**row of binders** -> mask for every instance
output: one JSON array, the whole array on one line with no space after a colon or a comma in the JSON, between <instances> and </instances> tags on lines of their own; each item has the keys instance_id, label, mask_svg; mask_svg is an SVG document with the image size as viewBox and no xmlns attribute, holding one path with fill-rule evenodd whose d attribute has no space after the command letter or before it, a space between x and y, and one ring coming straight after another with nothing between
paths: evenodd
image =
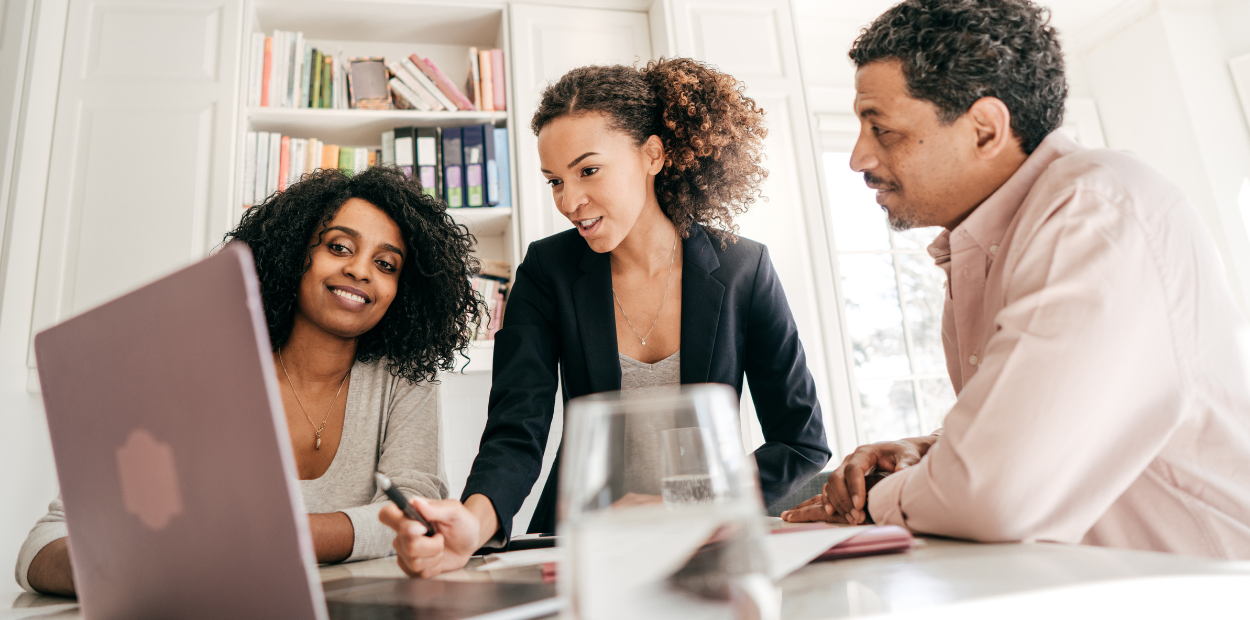
<instances>
[{"instance_id":1,"label":"row of binders","mask_svg":"<svg viewBox=\"0 0 1250 620\"><path fill-rule=\"evenodd\" d=\"M275 30L270 37L261 32L252 34L248 89L248 105L254 107L355 109L412 109L424 111L501 111L506 109L505 65L502 49L469 50L469 70L462 90L430 58L412 54L405 58L388 62L384 57L345 57L341 50L334 53L314 47L304 39L303 33Z\"/></svg>"},{"instance_id":2,"label":"row of binders","mask_svg":"<svg viewBox=\"0 0 1250 620\"><path fill-rule=\"evenodd\" d=\"M425 192L443 199L449 208L511 206L511 185L508 134L506 129L486 124L461 127L405 127L386 132L382 136L383 161L389 163L390 152L394 152L394 164L419 180Z\"/></svg>"},{"instance_id":3,"label":"row of binders","mask_svg":"<svg viewBox=\"0 0 1250 620\"><path fill-rule=\"evenodd\" d=\"M462 127L400 127L383 133L381 148L343 146L325 143L315 138L297 138L274 132L247 131L244 146L244 179L239 203L245 208L262 203L270 196L299 181L302 175L320 169L337 168L350 175L376 165L396 165L410 177L418 179L424 192L441 199L451 208L511 206L511 178L507 130L487 124Z\"/></svg>"}]
</instances>

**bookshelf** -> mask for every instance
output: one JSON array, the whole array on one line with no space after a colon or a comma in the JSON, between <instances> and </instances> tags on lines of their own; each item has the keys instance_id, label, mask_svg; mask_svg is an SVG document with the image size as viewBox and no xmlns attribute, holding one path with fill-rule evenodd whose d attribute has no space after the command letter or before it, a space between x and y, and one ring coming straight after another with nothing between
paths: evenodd
<instances>
[{"instance_id":1,"label":"bookshelf","mask_svg":"<svg viewBox=\"0 0 1250 620\"><path fill-rule=\"evenodd\" d=\"M520 259L516 150L511 49L508 41L506 4L479 5L451 0L439 2L372 0L345 2L338 0L254 0L245 13L240 74L240 110L237 140L241 146L248 131L276 132L296 138L315 138L326 143L366 147L381 147L381 133L399 127L453 127L488 124L508 130L509 170L512 179L510 207L452 208L453 217L468 228L478 240L474 252L480 259L506 261L516 268ZM250 76L250 36L256 32L271 34L275 30L303 32L305 42L315 48L349 56L381 56L391 61L415 53L432 59L458 86L469 71L469 48L504 50L507 111L443 111L282 108L248 106L247 95ZM457 364L467 372L489 372L494 348L491 341L475 341L467 353L470 361ZM235 188L244 188L244 159L238 156L235 167Z\"/></svg>"}]
</instances>

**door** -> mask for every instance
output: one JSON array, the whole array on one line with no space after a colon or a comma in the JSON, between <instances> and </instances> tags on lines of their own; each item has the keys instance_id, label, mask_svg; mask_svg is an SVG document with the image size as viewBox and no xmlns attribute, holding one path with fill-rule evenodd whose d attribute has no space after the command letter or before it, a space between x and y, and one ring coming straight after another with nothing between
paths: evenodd
<instances>
[{"instance_id":1,"label":"door","mask_svg":"<svg viewBox=\"0 0 1250 620\"><path fill-rule=\"evenodd\" d=\"M32 334L205 256L220 240L230 216L230 165L234 136L240 50L242 0L172 0L159 3L112 0L71 0L66 26L32 320ZM33 348L28 355L28 366L35 367Z\"/></svg>"}]
</instances>

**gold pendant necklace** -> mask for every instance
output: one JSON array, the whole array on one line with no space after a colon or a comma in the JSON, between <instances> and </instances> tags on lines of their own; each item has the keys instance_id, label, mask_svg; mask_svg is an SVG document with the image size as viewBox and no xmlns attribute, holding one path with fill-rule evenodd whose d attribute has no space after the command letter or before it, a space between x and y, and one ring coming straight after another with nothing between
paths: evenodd
<instances>
[{"instance_id":1,"label":"gold pendant necklace","mask_svg":"<svg viewBox=\"0 0 1250 620\"><path fill-rule=\"evenodd\" d=\"M338 397L345 384L346 380L350 375L350 369L345 375L334 398L331 402L326 414L325 418L319 427L311 420L296 391L285 367L281 349L278 350L280 363L293 394L296 398L299 405L306 418L314 429L316 436L315 449L320 451L321 443L321 436L329 416Z\"/></svg>"},{"instance_id":2,"label":"gold pendant necklace","mask_svg":"<svg viewBox=\"0 0 1250 620\"><path fill-rule=\"evenodd\" d=\"M631 330L640 339L641 345L646 346L646 340L654 330L661 312L664 305L671 281L671 276L674 264L676 246L678 237L675 230L673 247L670 251L670 265L665 288L656 317L651 327L645 336L638 333L636 329L625 312L613 288L612 292L614 300L616 303Z\"/></svg>"}]
</instances>

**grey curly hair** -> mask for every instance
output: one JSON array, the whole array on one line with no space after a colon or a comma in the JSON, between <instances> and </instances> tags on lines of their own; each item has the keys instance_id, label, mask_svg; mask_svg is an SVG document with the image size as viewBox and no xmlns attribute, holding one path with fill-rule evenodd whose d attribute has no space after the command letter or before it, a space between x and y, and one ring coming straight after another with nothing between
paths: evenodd
<instances>
[{"instance_id":1,"label":"grey curly hair","mask_svg":"<svg viewBox=\"0 0 1250 620\"><path fill-rule=\"evenodd\" d=\"M947 125L964 114L979 98L990 96L1002 100L1011 113L1011 128L1026 155L1033 152L1045 136L1062 125L1067 88L1063 57L1056 31L1049 23L1050 11L1027 0L905 0L884 13L858 35L848 54L857 67L884 60L900 61L911 97L934 103L939 110L939 120Z\"/></svg>"}]
</instances>

